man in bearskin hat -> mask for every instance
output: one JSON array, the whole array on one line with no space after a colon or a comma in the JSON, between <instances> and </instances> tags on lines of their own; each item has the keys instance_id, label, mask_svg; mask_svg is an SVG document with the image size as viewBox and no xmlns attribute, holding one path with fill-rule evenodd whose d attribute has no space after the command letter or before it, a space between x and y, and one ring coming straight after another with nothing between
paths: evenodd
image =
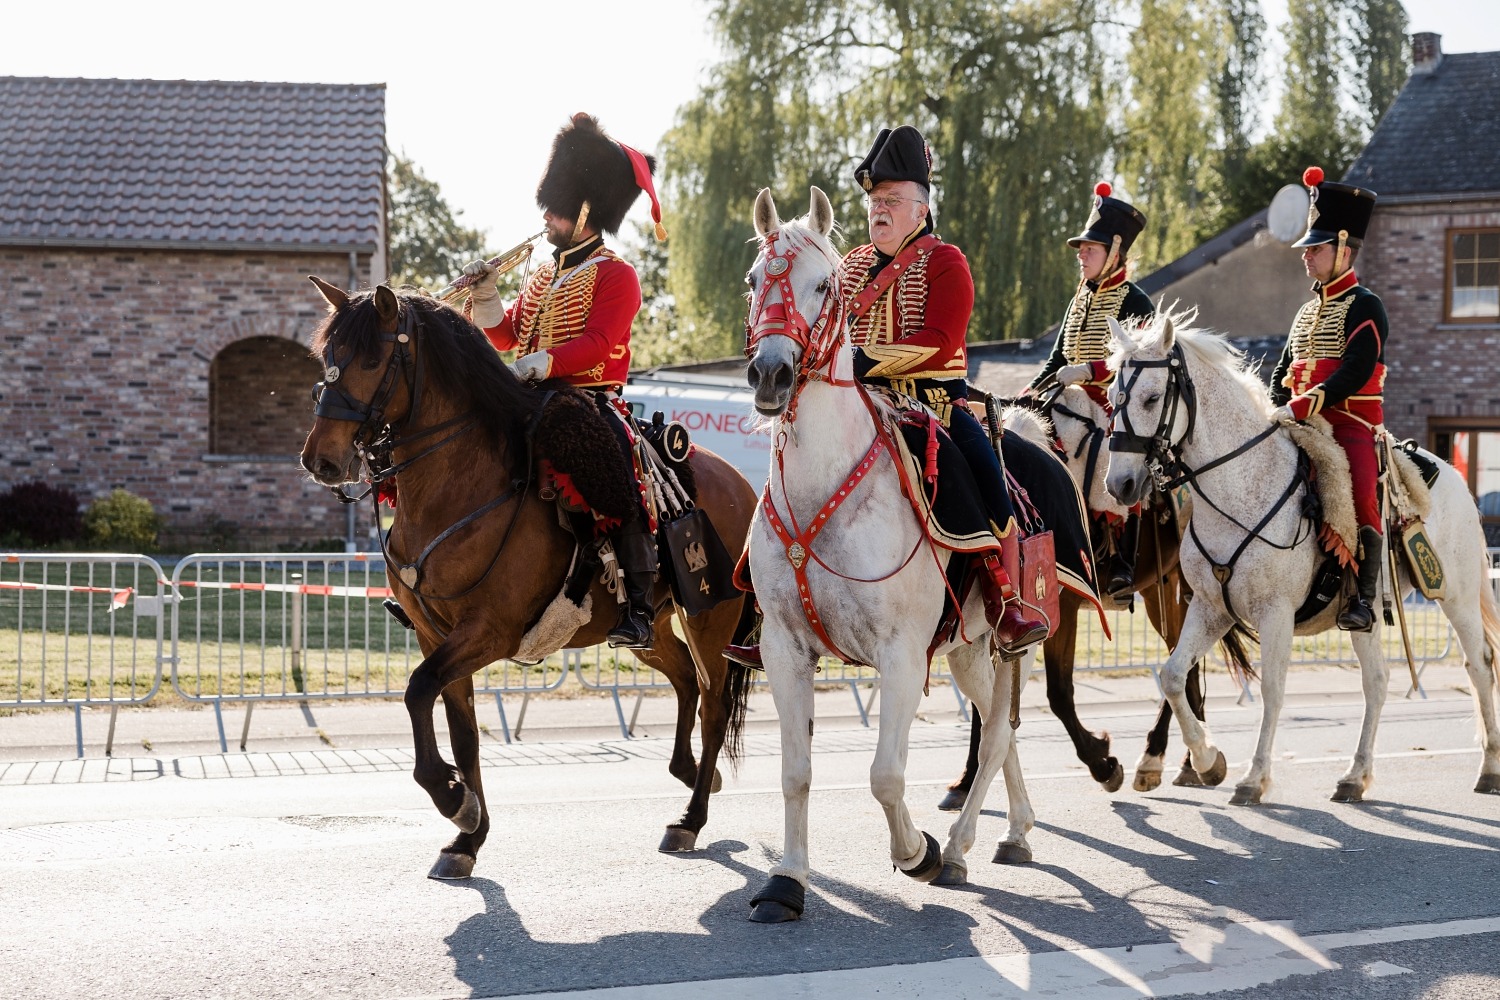
<instances>
[{"instance_id":1,"label":"man in bearskin hat","mask_svg":"<svg viewBox=\"0 0 1500 1000\"><path fill-rule=\"evenodd\" d=\"M533 273L514 304L508 310L500 301L493 268L481 260L468 265L463 273L479 277L471 296L472 318L498 350L518 352L511 371L528 382L559 379L592 392L616 431L632 469L634 432L620 394L629 370L631 325L643 301L636 269L604 245L604 235L614 235L642 190L649 194L658 239L665 237L653 181L654 159L608 137L594 117L579 113L558 134L535 196L554 254ZM656 543L644 508L608 532L623 578L624 602L618 624L607 636L610 645L644 649L653 645L653 588L657 566Z\"/></svg>"},{"instance_id":2,"label":"man in bearskin hat","mask_svg":"<svg viewBox=\"0 0 1500 1000\"><path fill-rule=\"evenodd\" d=\"M1359 531L1357 593L1351 595L1338 617L1339 629L1367 632L1374 624L1373 605L1380 572L1383 539L1377 499L1378 465L1374 442L1374 429L1383 423L1384 348L1389 330L1382 300L1359 282L1353 267L1377 202L1374 191L1326 180L1320 167L1310 167L1302 177L1311 199L1306 233L1292 246L1301 249L1306 272L1313 280L1314 297L1299 310L1271 380L1272 418L1281 423L1305 420L1316 414L1326 418L1349 459Z\"/></svg>"},{"instance_id":3,"label":"man in bearskin hat","mask_svg":"<svg viewBox=\"0 0 1500 1000\"><path fill-rule=\"evenodd\" d=\"M910 124L881 130L867 156L855 169L855 179L866 193L870 242L846 253L841 272L856 376L868 384L887 386L935 411L972 470L986 504L999 547L1018 546L1018 531L1004 475L988 434L968 406L966 336L974 301L974 286L965 254L936 235L930 200L931 154L921 133ZM979 576L988 619L1002 649L1012 653L1046 637L1047 625L1023 611L997 551L984 556Z\"/></svg>"},{"instance_id":4,"label":"man in bearskin hat","mask_svg":"<svg viewBox=\"0 0 1500 1000\"><path fill-rule=\"evenodd\" d=\"M1106 391L1115 374L1105 364L1111 350L1110 318L1123 323L1152 319L1156 310L1149 296L1127 278L1127 254L1146 223L1145 215L1132 205L1112 196L1112 186L1104 181L1095 186L1092 210L1082 233L1066 241L1076 252L1080 274L1078 288L1069 304L1052 351L1042 369L1024 391L1032 394L1052 384L1079 385L1107 412L1111 412ZM1105 588L1112 597L1128 594L1134 589L1134 568L1138 548L1140 512L1132 510L1115 536L1115 556L1107 575Z\"/></svg>"}]
</instances>

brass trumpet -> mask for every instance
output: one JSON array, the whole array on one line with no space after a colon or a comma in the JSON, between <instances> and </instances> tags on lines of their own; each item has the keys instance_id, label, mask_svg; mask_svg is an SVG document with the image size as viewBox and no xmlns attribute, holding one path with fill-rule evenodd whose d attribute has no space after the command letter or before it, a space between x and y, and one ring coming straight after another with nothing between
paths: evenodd
<instances>
[{"instance_id":1,"label":"brass trumpet","mask_svg":"<svg viewBox=\"0 0 1500 1000\"><path fill-rule=\"evenodd\" d=\"M546 235L545 229L533 235L499 256L489 259L486 263L495 269L497 274L503 274L528 261L533 251L533 245L536 240ZM438 299L447 302L455 301L460 295L474 284L476 279L469 275L462 275L438 293Z\"/></svg>"}]
</instances>

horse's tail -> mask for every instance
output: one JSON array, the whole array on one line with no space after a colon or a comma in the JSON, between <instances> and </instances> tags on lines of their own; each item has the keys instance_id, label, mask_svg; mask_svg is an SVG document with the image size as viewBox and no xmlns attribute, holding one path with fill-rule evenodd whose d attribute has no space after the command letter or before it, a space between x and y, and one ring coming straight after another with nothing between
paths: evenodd
<instances>
[{"instance_id":1,"label":"horse's tail","mask_svg":"<svg viewBox=\"0 0 1500 1000\"><path fill-rule=\"evenodd\" d=\"M1256 637L1239 623L1235 623L1222 639L1221 643L1229 673L1236 684L1242 686L1248 682L1259 680L1246 647L1248 643L1256 643Z\"/></svg>"},{"instance_id":2,"label":"horse's tail","mask_svg":"<svg viewBox=\"0 0 1500 1000\"><path fill-rule=\"evenodd\" d=\"M754 682L754 670L733 660L727 660L726 684L724 696L727 720L723 751L731 765L737 765L743 753L743 730L747 711L749 694ZM740 618L733 634L733 642L739 644L748 643L757 623L754 593L744 593Z\"/></svg>"},{"instance_id":3,"label":"horse's tail","mask_svg":"<svg viewBox=\"0 0 1500 1000\"><path fill-rule=\"evenodd\" d=\"M1480 591L1479 597L1482 624L1487 648L1485 654L1487 662L1492 666L1497 663L1497 653L1500 653L1500 613L1490 576L1491 564L1488 552L1482 546L1479 551L1481 562Z\"/></svg>"}]
</instances>

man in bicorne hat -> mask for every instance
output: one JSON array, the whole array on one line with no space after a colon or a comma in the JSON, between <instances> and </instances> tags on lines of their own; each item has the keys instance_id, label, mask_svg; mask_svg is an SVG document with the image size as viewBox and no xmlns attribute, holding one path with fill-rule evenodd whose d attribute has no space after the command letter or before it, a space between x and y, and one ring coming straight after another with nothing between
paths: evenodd
<instances>
[{"instance_id":1,"label":"man in bicorne hat","mask_svg":"<svg viewBox=\"0 0 1500 1000\"><path fill-rule=\"evenodd\" d=\"M1078 288L1068 306L1052 351L1042 369L1024 391L1033 394L1054 382L1063 385L1078 385L1109 414L1107 390L1115 375L1105 364L1111 350L1110 318L1123 323L1152 319L1156 310L1149 296L1127 278L1127 254L1146 223L1145 215L1132 205L1112 196L1112 186L1105 181L1095 186L1093 208L1082 233L1066 241L1076 252L1080 273ZM1140 516L1134 509L1121 525L1115 523L1115 557L1108 570L1104 587L1112 597L1128 594L1134 589L1134 568L1138 548Z\"/></svg>"},{"instance_id":2,"label":"man in bicorne hat","mask_svg":"<svg viewBox=\"0 0 1500 1000\"><path fill-rule=\"evenodd\" d=\"M463 273L482 277L472 288L472 318L498 350L518 352L511 371L528 382L557 378L593 392L621 441L631 467L635 468L629 412L619 395L629 370L631 325L643 301L636 269L604 245L604 234L614 235L642 190L649 194L658 239L665 237L653 181L654 159L608 137L594 117L579 113L558 134L536 194L554 259L538 266L509 310L501 303L491 267L481 260L468 265ZM643 649L652 645L654 612L652 593L657 566L656 543L644 509L608 533L622 573L625 598L618 624L608 635L609 645Z\"/></svg>"},{"instance_id":3,"label":"man in bicorne hat","mask_svg":"<svg viewBox=\"0 0 1500 1000\"><path fill-rule=\"evenodd\" d=\"M1293 246L1301 249L1307 275L1314 279L1314 297L1299 310L1271 380L1271 400L1277 407L1272 416L1279 423L1305 420L1316 414L1326 418L1349 459L1359 533L1357 592L1350 596L1338 617L1339 629L1367 632L1374 624L1373 606L1384 548L1377 498L1378 465L1374 442L1374 429L1383 423L1384 348L1388 334L1387 316L1380 298L1359 282L1353 267L1377 202L1374 191L1326 180L1320 167L1310 167L1302 177L1311 199L1306 233Z\"/></svg>"},{"instance_id":4,"label":"man in bicorne hat","mask_svg":"<svg viewBox=\"0 0 1500 1000\"><path fill-rule=\"evenodd\" d=\"M966 336L975 297L972 276L964 253L935 234L930 199L931 154L921 133L911 125L881 130L866 158L856 167L855 178L866 193L870 242L846 253L841 270L856 377L869 384L886 386L929 407L939 417L972 470L987 507L990 524L1000 548L1018 546L1018 530L1003 472L988 434L968 406ZM979 578L987 616L1003 651L1015 652L1046 637L1047 625L1023 610L997 550L983 556Z\"/></svg>"}]
</instances>

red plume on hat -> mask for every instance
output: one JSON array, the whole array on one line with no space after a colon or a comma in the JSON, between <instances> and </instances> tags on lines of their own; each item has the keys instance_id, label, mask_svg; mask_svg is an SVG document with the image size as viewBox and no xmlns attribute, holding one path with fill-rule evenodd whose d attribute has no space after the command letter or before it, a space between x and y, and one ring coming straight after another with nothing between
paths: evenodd
<instances>
[{"instance_id":1,"label":"red plume on hat","mask_svg":"<svg viewBox=\"0 0 1500 1000\"><path fill-rule=\"evenodd\" d=\"M536 193L537 206L563 218L578 219L585 201L590 206L586 224L603 233L616 234L630 208L643 190L649 195L658 239L666 238L661 222L661 212L653 181L655 158L615 141L602 130L597 119L585 113L577 113L559 132L554 141L552 152Z\"/></svg>"}]
</instances>

